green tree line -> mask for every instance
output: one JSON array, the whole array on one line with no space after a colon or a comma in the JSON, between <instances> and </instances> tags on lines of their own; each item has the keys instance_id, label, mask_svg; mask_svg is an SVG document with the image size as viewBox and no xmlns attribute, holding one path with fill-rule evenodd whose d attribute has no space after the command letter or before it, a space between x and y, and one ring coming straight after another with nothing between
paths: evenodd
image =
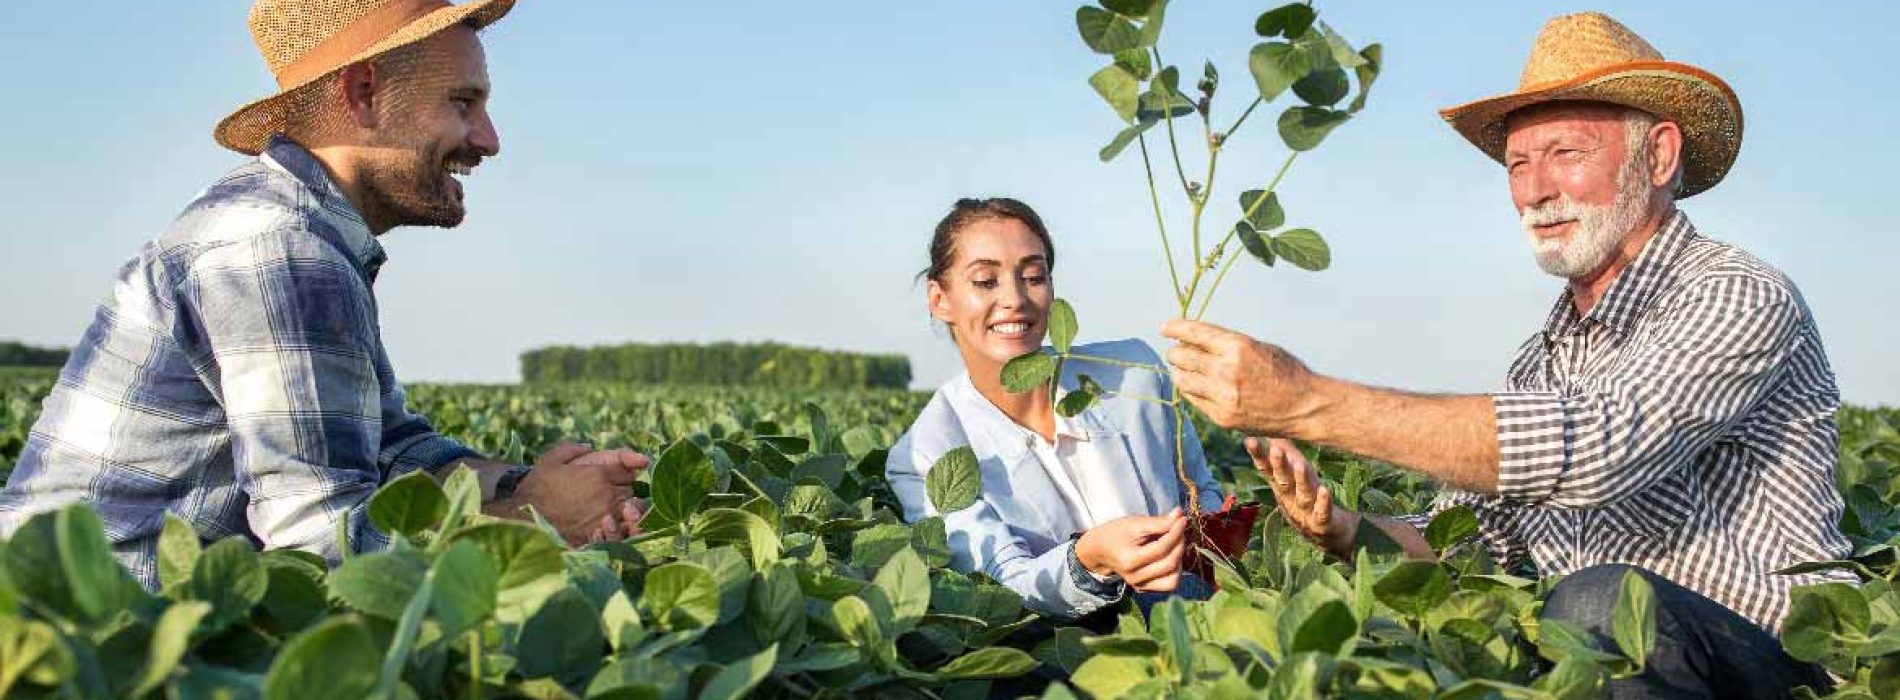
<instances>
[{"instance_id":1,"label":"green tree line","mask_svg":"<svg viewBox=\"0 0 1900 700\"><path fill-rule=\"evenodd\" d=\"M652 344L627 344L591 347L556 346L531 350L520 356L523 382L603 381L646 384L735 385L789 388L907 388L912 378L908 358L901 355L875 355L789 346L777 343L743 343L722 342L703 345L682 343Z\"/></svg>"},{"instance_id":2,"label":"green tree line","mask_svg":"<svg viewBox=\"0 0 1900 700\"><path fill-rule=\"evenodd\" d=\"M14 341L0 341L0 366L60 367L64 365L69 354L69 350L58 348L45 348L28 345Z\"/></svg>"}]
</instances>

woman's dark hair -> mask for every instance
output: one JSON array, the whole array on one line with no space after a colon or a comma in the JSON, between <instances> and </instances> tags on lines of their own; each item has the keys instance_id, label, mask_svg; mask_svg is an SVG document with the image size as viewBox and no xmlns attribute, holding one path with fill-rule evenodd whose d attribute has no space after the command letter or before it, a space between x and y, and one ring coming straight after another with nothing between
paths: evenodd
<instances>
[{"instance_id":1,"label":"woman's dark hair","mask_svg":"<svg viewBox=\"0 0 1900 700\"><path fill-rule=\"evenodd\" d=\"M1055 254L1051 238L1040 216L1028 205L1015 199L1004 197L988 198L965 198L957 200L947 215L937 224L929 249L929 267L918 275L920 279L927 279L941 283L954 257L957 234L970 224L987 219L1012 219L1020 222L1030 229L1042 242L1046 255L1045 267L1053 271Z\"/></svg>"}]
</instances>

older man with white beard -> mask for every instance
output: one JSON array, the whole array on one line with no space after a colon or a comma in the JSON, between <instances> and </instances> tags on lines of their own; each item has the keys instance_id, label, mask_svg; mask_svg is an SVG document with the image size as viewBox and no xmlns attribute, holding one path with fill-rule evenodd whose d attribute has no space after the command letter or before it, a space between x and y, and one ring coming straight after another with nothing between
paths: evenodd
<instances>
[{"instance_id":1,"label":"older man with white beard","mask_svg":"<svg viewBox=\"0 0 1900 700\"><path fill-rule=\"evenodd\" d=\"M1735 247L1703 237L1675 203L1718 184L1739 151L1743 113L1730 87L1705 70L1669 61L1630 30L1599 13L1557 17L1540 34L1516 92L1443 111L1453 128L1506 168L1511 192L1540 267L1568 283L1542 328L1522 345L1500 392L1478 395L1432 395L1377 388L1314 373L1285 349L1207 324L1177 319L1162 331L1180 343L1167 354L1181 392L1216 422L1256 435L1298 438L1382 460L1434 479L1445 487L1429 514L1390 519L1341 509L1300 454L1249 437L1248 446L1291 525L1332 554L1349 558L1359 526L1369 522L1417 557L1436 556L1419 531L1430 515L1461 504L1479 515L1481 540L1502 564L1564 577L1546 599L1543 616L1581 626L1606 647L1618 589L1627 575L1646 578L1658 596L1657 644L1641 675L1611 682L1614 697L1787 697L1796 686L1827 687L1824 672L1786 656L1776 638L1792 587L1844 576L1832 573L1776 574L1796 563L1843 558L1850 546L1836 525L1844 508L1833 482L1838 394L1813 318L1794 284L1782 273Z\"/></svg>"}]
</instances>

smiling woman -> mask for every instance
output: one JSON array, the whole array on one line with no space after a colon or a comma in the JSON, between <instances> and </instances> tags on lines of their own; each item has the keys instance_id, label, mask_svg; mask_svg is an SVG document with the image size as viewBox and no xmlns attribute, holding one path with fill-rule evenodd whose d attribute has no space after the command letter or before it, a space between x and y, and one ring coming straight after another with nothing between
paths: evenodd
<instances>
[{"instance_id":1,"label":"smiling woman","mask_svg":"<svg viewBox=\"0 0 1900 700\"><path fill-rule=\"evenodd\" d=\"M1028 205L1009 198L959 200L937 227L930 249L927 301L930 314L949 328L967 371L943 385L891 452L886 472L911 521L942 514L955 568L982 572L1015 589L1034 610L1063 619L1078 618L1118 600L1132 587L1144 604L1173 594L1202 598L1212 591L1196 575L1179 573L1188 529L1177 481L1173 412L1156 398L1172 394L1165 375L1119 369L1160 362L1152 349L1137 339L1078 346L1075 351L1110 362L1086 379L1071 371L1049 379L1040 390L1010 393L999 376L1009 360L1041 349L1053 315L1068 308L1054 296L1054 246L1044 223ZM983 487L975 504L941 514L926 495L925 478L939 458L967 449L977 461ZM1222 497L1190 427L1184 459L1207 509L1216 508ZM1086 381L1111 396L1073 415L1057 415L1056 402Z\"/></svg>"}]
</instances>

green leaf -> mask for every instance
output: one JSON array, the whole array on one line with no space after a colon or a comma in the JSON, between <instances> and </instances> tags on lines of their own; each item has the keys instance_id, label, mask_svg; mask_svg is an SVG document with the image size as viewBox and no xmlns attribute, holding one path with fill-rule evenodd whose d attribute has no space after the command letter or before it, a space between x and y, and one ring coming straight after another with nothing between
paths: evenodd
<instances>
[{"instance_id":1,"label":"green leaf","mask_svg":"<svg viewBox=\"0 0 1900 700\"><path fill-rule=\"evenodd\" d=\"M728 664L713 676L697 697L701 700L734 700L744 697L770 673L777 661L778 646L774 643L758 653Z\"/></svg>"},{"instance_id":2,"label":"green leaf","mask_svg":"<svg viewBox=\"0 0 1900 700\"><path fill-rule=\"evenodd\" d=\"M233 536L219 541L204 550L194 565L188 589L188 599L204 601L211 604L213 611L204 625L215 630L248 616L252 607L262 600L268 585L268 576L257 553L252 550L250 542L242 537Z\"/></svg>"},{"instance_id":3,"label":"green leaf","mask_svg":"<svg viewBox=\"0 0 1900 700\"><path fill-rule=\"evenodd\" d=\"M689 629L707 626L715 622L719 613L719 588L713 573L704 566L687 562L672 562L648 571L640 602L652 617L667 629Z\"/></svg>"},{"instance_id":4,"label":"green leaf","mask_svg":"<svg viewBox=\"0 0 1900 700\"><path fill-rule=\"evenodd\" d=\"M1139 123L1153 123L1172 118L1180 118L1195 113L1195 104L1175 88L1175 84L1178 80L1178 70L1171 66L1162 70L1150 85L1150 89L1139 96L1137 103L1136 118Z\"/></svg>"},{"instance_id":5,"label":"green leaf","mask_svg":"<svg viewBox=\"0 0 1900 700\"><path fill-rule=\"evenodd\" d=\"M867 603L883 622L883 627L894 637L910 631L928 610L930 598L930 586L927 569L922 561L911 548L905 547L890 557L879 571L864 594Z\"/></svg>"},{"instance_id":6,"label":"green leaf","mask_svg":"<svg viewBox=\"0 0 1900 700\"><path fill-rule=\"evenodd\" d=\"M1296 106L1284 111L1278 122L1279 133L1288 147L1296 151L1307 151L1317 147L1333 129L1351 118L1351 114L1344 111L1336 111L1324 107Z\"/></svg>"},{"instance_id":7,"label":"green leaf","mask_svg":"<svg viewBox=\"0 0 1900 700\"><path fill-rule=\"evenodd\" d=\"M1444 569L1435 562L1413 560L1402 562L1381 578L1373 587L1373 592L1379 601L1401 612L1414 617L1422 617L1449 597L1452 584Z\"/></svg>"},{"instance_id":8,"label":"green leaf","mask_svg":"<svg viewBox=\"0 0 1900 700\"><path fill-rule=\"evenodd\" d=\"M1329 107L1337 103L1350 93L1351 87L1345 72L1342 68L1335 66L1316 69L1294 83L1292 88L1296 96L1310 105Z\"/></svg>"},{"instance_id":9,"label":"green leaf","mask_svg":"<svg viewBox=\"0 0 1900 700\"><path fill-rule=\"evenodd\" d=\"M1313 69L1309 55L1292 44L1281 42L1266 42L1254 46L1249 55L1249 68L1255 80L1261 100L1270 103Z\"/></svg>"},{"instance_id":10,"label":"green leaf","mask_svg":"<svg viewBox=\"0 0 1900 700\"><path fill-rule=\"evenodd\" d=\"M1123 129L1106 145L1102 148L1098 154L1099 159L1103 162L1110 162L1131 144L1144 132L1153 126L1154 122L1141 122Z\"/></svg>"},{"instance_id":11,"label":"green leaf","mask_svg":"<svg viewBox=\"0 0 1900 700\"><path fill-rule=\"evenodd\" d=\"M1322 271L1330 266L1330 249L1322 237L1316 232L1310 229L1302 228L1288 231L1272 238L1271 245L1274 252L1277 256L1302 269L1310 271Z\"/></svg>"},{"instance_id":12,"label":"green leaf","mask_svg":"<svg viewBox=\"0 0 1900 700\"><path fill-rule=\"evenodd\" d=\"M369 516L372 523L383 532L413 536L438 525L449 512L449 499L430 474L420 471L413 471L387 483L375 492L369 503Z\"/></svg>"},{"instance_id":13,"label":"green leaf","mask_svg":"<svg viewBox=\"0 0 1900 700\"><path fill-rule=\"evenodd\" d=\"M1353 69L1359 85L1358 93L1348 107L1348 112L1355 113L1364 108L1371 87L1375 83L1383 64L1383 50L1381 45L1376 43L1367 46L1359 54L1364 62Z\"/></svg>"},{"instance_id":14,"label":"green leaf","mask_svg":"<svg viewBox=\"0 0 1900 700\"><path fill-rule=\"evenodd\" d=\"M1072 306L1065 299L1055 298L1049 311L1048 330L1052 345L1058 353L1068 353L1078 330L1077 318Z\"/></svg>"},{"instance_id":15,"label":"green leaf","mask_svg":"<svg viewBox=\"0 0 1900 700\"><path fill-rule=\"evenodd\" d=\"M990 647L976 650L953 660L935 671L939 678L950 680L991 679L1010 678L1022 675L1036 668L1037 662L1033 657L1019 649L1007 647Z\"/></svg>"},{"instance_id":16,"label":"green leaf","mask_svg":"<svg viewBox=\"0 0 1900 700\"><path fill-rule=\"evenodd\" d=\"M564 571L562 552L563 546L537 527L522 522L502 521L473 526L456 533L448 544L465 541L478 547L495 566L498 590L497 617L505 622L519 622L532 605L553 592L561 583L561 575Z\"/></svg>"},{"instance_id":17,"label":"green leaf","mask_svg":"<svg viewBox=\"0 0 1900 700\"><path fill-rule=\"evenodd\" d=\"M1099 8L1083 6L1076 11L1076 23L1083 40L1092 51L1103 54L1112 54L1142 47L1142 33L1129 19Z\"/></svg>"},{"instance_id":18,"label":"green leaf","mask_svg":"<svg viewBox=\"0 0 1900 700\"><path fill-rule=\"evenodd\" d=\"M420 634L422 621L430 606L434 591L434 577L432 572L425 576L414 596L407 604L401 616L388 648L384 653L379 675L377 693L378 697L394 697L404 668L414 651L418 635Z\"/></svg>"},{"instance_id":19,"label":"green leaf","mask_svg":"<svg viewBox=\"0 0 1900 700\"><path fill-rule=\"evenodd\" d=\"M831 622L845 640L867 652L877 649L885 642L880 626L869 607L862 599L855 596L844 596L830 606Z\"/></svg>"},{"instance_id":20,"label":"green leaf","mask_svg":"<svg viewBox=\"0 0 1900 700\"><path fill-rule=\"evenodd\" d=\"M149 693L167 680L180 661L191 647L190 638L192 633L203 618L211 612L211 605L197 601L185 601L172 604L166 609L154 627L148 651L148 660L131 695L135 697Z\"/></svg>"},{"instance_id":21,"label":"green leaf","mask_svg":"<svg viewBox=\"0 0 1900 700\"><path fill-rule=\"evenodd\" d=\"M651 468L651 504L654 511L671 522L686 522L715 486L716 474L711 460L699 446L691 441L682 439L669 446Z\"/></svg>"},{"instance_id":22,"label":"green leaf","mask_svg":"<svg viewBox=\"0 0 1900 700\"><path fill-rule=\"evenodd\" d=\"M189 581L193 567L202 550L202 543L195 531L189 523L168 512L159 538L157 564L160 583L163 588L170 589L184 585Z\"/></svg>"},{"instance_id":23,"label":"green leaf","mask_svg":"<svg viewBox=\"0 0 1900 700\"><path fill-rule=\"evenodd\" d=\"M313 574L297 566L274 562L266 556L267 585L265 597L260 603L268 617L269 626L287 635L305 629L330 613L330 606L321 579L325 574L320 570Z\"/></svg>"},{"instance_id":24,"label":"green leaf","mask_svg":"<svg viewBox=\"0 0 1900 700\"><path fill-rule=\"evenodd\" d=\"M1305 34L1317 18L1317 14L1310 5L1296 1L1268 11L1259 16L1256 21L1255 30L1259 36L1268 38L1279 36L1293 39Z\"/></svg>"},{"instance_id":25,"label":"green leaf","mask_svg":"<svg viewBox=\"0 0 1900 700\"><path fill-rule=\"evenodd\" d=\"M1158 44L1160 33L1164 25L1166 7L1168 0L1153 0L1147 14L1147 18L1140 28L1140 46L1145 47L1152 47Z\"/></svg>"},{"instance_id":26,"label":"green leaf","mask_svg":"<svg viewBox=\"0 0 1900 700\"><path fill-rule=\"evenodd\" d=\"M1456 506L1442 511L1433 517L1424 532L1425 539L1435 551L1442 552L1476 534L1479 529L1479 523L1474 512L1468 506Z\"/></svg>"},{"instance_id":27,"label":"green leaf","mask_svg":"<svg viewBox=\"0 0 1900 700\"><path fill-rule=\"evenodd\" d=\"M472 628L494 613L499 589L499 574L495 564L473 543L461 541L449 546L438 558L433 566L434 590L431 606L445 637L453 638Z\"/></svg>"},{"instance_id":28,"label":"green leaf","mask_svg":"<svg viewBox=\"0 0 1900 700\"><path fill-rule=\"evenodd\" d=\"M347 617L329 618L292 639L272 663L265 679L265 696L271 700L360 700L371 695L376 685L381 660L371 635L358 620Z\"/></svg>"},{"instance_id":29,"label":"green leaf","mask_svg":"<svg viewBox=\"0 0 1900 700\"><path fill-rule=\"evenodd\" d=\"M1118 64L1103 67L1089 78L1089 84L1115 112L1124 122L1131 123L1135 121L1140 91L1139 80L1125 68Z\"/></svg>"},{"instance_id":30,"label":"green leaf","mask_svg":"<svg viewBox=\"0 0 1900 700\"><path fill-rule=\"evenodd\" d=\"M973 449L968 446L961 446L946 453L935 462L926 477L926 492L934 508L941 514L954 513L974 505L980 494L982 488L979 464Z\"/></svg>"},{"instance_id":31,"label":"green leaf","mask_svg":"<svg viewBox=\"0 0 1900 700\"><path fill-rule=\"evenodd\" d=\"M1061 627L1056 629L1050 638L1037 645L1032 654L1039 662L1060 670L1066 675L1072 675L1091 655L1082 640L1090 634L1089 630L1077 627Z\"/></svg>"},{"instance_id":32,"label":"green leaf","mask_svg":"<svg viewBox=\"0 0 1900 700\"><path fill-rule=\"evenodd\" d=\"M695 520L693 528L695 535L710 542L737 542L745 545L754 568L762 568L779 560L781 544L777 532L765 520L754 514L743 510L728 508L717 508L704 511Z\"/></svg>"},{"instance_id":33,"label":"green leaf","mask_svg":"<svg viewBox=\"0 0 1900 700\"><path fill-rule=\"evenodd\" d=\"M1609 680L1608 675L1600 665L1582 658L1572 657L1559 662L1548 672L1534 681L1533 687L1549 694L1555 700L1592 700L1603 696Z\"/></svg>"},{"instance_id":34,"label":"green leaf","mask_svg":"<svg viewBox=\"0 0 1900 700\"><path fill-rule=\"evenodd\" d=\"M786 648L796 648L805 631L806 623L805 595L799 586L796 572L788 563L761 569L754 577L747 603L747 614L745 621L755 640L762 644L778 642L786 644Z\"/></svg>"},{"instance_id":35,"label":"green leaf","mask_svg":"<svg viewBox=\"0 0 1900 700\"><path fill-rule=\"evenodd\" d=\"M1039 351L1030 352L1012 359L1001 369L1001 381L1010 393L1022 393L1034 390L1051 380L1056 370L1056 357Z\"/></svg>"},{"instance_id":36,"label":"green leaf","mask_svg":"<svg viewBox=\"0 0 1900 700\"><path fill-rule=\"evenodd\" d=\"M1158 670L1154 658L1105 655L1090 656L1069 679L1071 683L1091 696L1098 698L1111 698L1118 697L1127 690L1158 676Z\"/></svg>"},{"instance_id":37,"label":"green leaf","mask_svg":"<svg viewBox=\"0 0 1900 700\"><path fill-rule=\"evenodd\" d=\"M1234 234L1236 238L1240 240L1245 250L1258 261L1269 267L1273 266L1276 257L1272 251L1271 242L1268 234L1259 233L1250 225L1244 222L1236 223Z\"/></svg>"},{"instance_id":38,"label":"green leaf","mask_svg":"<svg viewBox=\"0 0 1900 700\"><path fill-rule=\"evenodd\" d=\"M1150 611L1150 633L1161 644L1166 658L1177 672L1179 682L1190 683L1194 679L1195 659L1193 648L1193 639L1188 630L1188 612L1186 600L1178 597L1169 597L1153 606Z\"/></svg>"},{"instance_id":39,"label":"green leaf","mask_svg":"<svg viewBox=\"0 0 1900 700\"><path fill-rule=\"evenodd\" d=\"M1865 598L1854 585L1837 582L1794 587L1791 593L1790 611L1783 622L1782 642L1789 655L1801 661L1818 662L1829 653L1846 645L1847 640L1865 636L1871 621L1871 614Z\"/></svg>"},{"instance_id":40,"label":"green leaf","mask_svg":"<svg viewBox=\"0 0 1900 700\"><path fill-rule=\"evenodd\" d=\"M1266 692L1266 697L1275 700L1293 700L1318 697L1324 695L1323 689L1330 681L1336 667L1333 658L1319 653L1308 652L1292 654L1276 668Z\"/></svg>"},{"instance_id":41,"label":"green leaf","mask_svg":"<svg viewBox=\"0 0 1900 700\"><path fill-rule=\"evenodd\" d=\"M581 680L600 666L607 645L596 610L586 596L572 587L563 587L545 601L523 626L516 646L517 660L516 670L525 678L552 678L567 683ZM653 581L649 577L648 592L652 592Z\"/></svg>"},{"instance_id":42,"label":"green leaf","mask_svg":"<svg viewBox=\"0 0 1900 700\"><path fill-rule=\"evenodd\" d=\"M1277 193L1265 192L1261 190L1249 190L1240 195L1239 202L1243 215L1242 222L1248 224L1255 232L1266 232L1278 228L1285 224L1286 214L1277 197ZM1259 201L1264 194L1266 201Z\"/></svg>"},{"instance_id":43,"label":"green leaf","mask_svg":"<svg viewBox=\"0 0 1900 700\"><path fill-rule=\"evenodd\" d=\"M926 566L932 568L943 568L950 566L951 554L948 547L948 540L944 522L940 516L930 516L911 523L911 546Z\"/></svg>"},{"instance_id":44,"label":"green leaf","mask_svg":"<svg viewBox=\"0 0 1900 700\"><path fill-rule=\"evenodd\" d=\"M1141 18L1146 16L1154 5L1156 0L1102 0L1100 5L1118 14L1132 18Z\"/></svg>"},{"instance_id":45,"label":"green leaf","mask_svg":"<svg viewBox=\"0 0 1900 700\"><path fill-rule=\"evenodd\" d=\"M1612 614L1612 635L1626 657L1635 662L1638 669L1643 668L1655 644L1656 629L1654 592L1649 582L1634 571L1626 572L1620 587L1615 608Z\"/></svg>"},{"instance_id":46,"label":"green leaf","mask_svg":"<svg viewBox=\"0 0 1900 700\"><path fill-rule=\"evenodd\" d=\"M1335 656L1342 656L1348 653L1359 630L1358 622L1353 616L1350 608L1345 602L1335 600L1323 603L1306 616L1293 637L1287 651L1294 654L1304 651L1312 651Z\"/></svg>"},{"instance_id":47,"label":"green leaf","mask_svg":"<svg viewBox=\"0 0 1900 700\"><path fill-rule=\"evenodd\" d=\"M55 517L60 569L77 609L87 618L96 620L106 618L123 610L144 594L112 554L112 548L105 535L103 523L89 505L76 504L58 511Z\"/></svg>"},{"instance_id":48,"label":"green leaf","mask_svg":"<svg viewBox=\"0 0 1900 700\"><path fill-rule=\"evenodd\" d=\"M1097 403L1100 397L1100 391L1076 390L1065 394L1056 406L1057 413L1065 417L1074 417L1084 412Z\"/></svg>"},{"instance_id":49,"label":"green leaf","mask_svg":"<svg viewBox=\"0 0 1900 700\"><path fill-rule=\"evenodd\" d=\"M1139 80L1147 80L1152 77L1154 69L1150 53L1145 49L1138 48L1120 52L1113 54L1114 65L1119 66Z\"/></svg>"},{"instance_id":50,"label":"green leaf","mask_svg":"<svg viewBox=\"0 0 1900 700\"><path fill-rule=\"evenodd\" d=\"M900 525L886 523L872 526L859 531L853 537L850 556L850 563L867 569L881 567L894 555L910 546L910 533L908 528Z\"/></svg>"},{"instance_id":51,"label":"green leaf","mask_svg":"<svg viewBox=\"0 0 1900 700\"><path fill-rule=\"evenodd\" d=\"M457 464L443 482L443 491L449 505L443 519L442 531L447 532L460 528L467 516L481 514L481 491L479 478L472 469ZM444 540L439 539L430 544L433 552L446 545Z\"/></svg>"},{"instance_id":52,"label":"green leaf","mask_svg":"<svg viewBox=\"0 0 1900 700\"><path fill-rule=\"evenodd\" d=\"M401 617L409 602L420 588L427 569L426 563L412 550L378 552L355 557L344 562L327 578L331 595L359 611L393 621Z\"/></svg>"}]
</instances>

